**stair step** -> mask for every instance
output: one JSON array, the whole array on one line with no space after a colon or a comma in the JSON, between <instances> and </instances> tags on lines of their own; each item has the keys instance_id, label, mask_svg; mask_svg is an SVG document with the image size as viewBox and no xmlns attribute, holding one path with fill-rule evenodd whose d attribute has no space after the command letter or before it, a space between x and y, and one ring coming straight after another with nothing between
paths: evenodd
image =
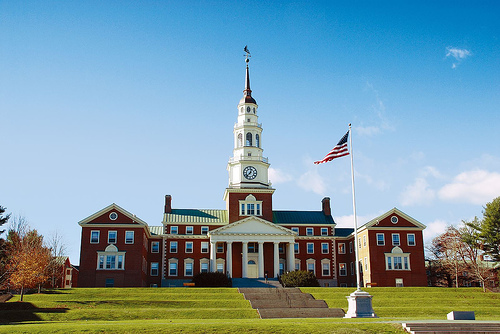
<instances>
[{"instance_id":1,"label":"stair step","mask_svg":"<svg viewBox=\"0 0 500 334\"><path fill-rule=\"evenodd\" d=\"M333 309L323 308L319 309L311 308L275 308L273 309L258 309L259 314L262 319L273 318L327 318L336 317L340 318L344 317L345 313L342 309Z\"/></svg>"},{"instance_id":2,"label":"stair step","mask_svg":"<svg viewBox=\"0 0 500 334\"><path fill-rule=\"evenodd\" d=\"M472 333L476 334L483 333L500 333L500 322L491 323L483 322L463 322L456 320L452 322L440 322L418 323L403 323L402 325L404 329L408 332L416 334L439 333L439 334L452 333Z\"/></svg>"}]
</instances>

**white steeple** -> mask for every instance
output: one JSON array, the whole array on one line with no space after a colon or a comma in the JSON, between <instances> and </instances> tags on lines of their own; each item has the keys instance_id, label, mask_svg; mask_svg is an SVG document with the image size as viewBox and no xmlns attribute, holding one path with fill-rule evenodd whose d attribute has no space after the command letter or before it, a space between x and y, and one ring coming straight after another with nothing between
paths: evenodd
<instances>
[{"instance_id":1,"label":"white steeple","mask_svg":"<svg viewBox=\"0 0 500 334\"><path fill-rule=\"evenodd\" d=\"M229 188L270 188L271 185L268 178L268 170L269 166L268 159L263 157L262 140L262 125L258 123L258 118L257 111L258 107L257 103L251 94L249 72L249 52L245 47L246 57L246 73L244 94L238 105L238 115L237 122L234 126L234 145L233 156L229 161L227 168L229 172Z\"/></svg>"}]
</instances>

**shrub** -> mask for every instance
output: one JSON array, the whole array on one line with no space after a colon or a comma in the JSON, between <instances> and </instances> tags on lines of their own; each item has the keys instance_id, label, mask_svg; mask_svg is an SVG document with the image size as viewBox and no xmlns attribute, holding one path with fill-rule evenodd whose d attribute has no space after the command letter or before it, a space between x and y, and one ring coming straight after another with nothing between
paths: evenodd
<instances>
[{"instance_id":1,"label":"shrub","mask_svg":"<svg viewBox=\"0 0 500 334\"><path fill-rule=\"evenodd\" d=\"M232 281L228 276L223 273L217 272L208 272L204 273L200 273L194 276L192 280L196 287L232 287Z\"/></svg>"},{"instance_id":2,"label":"shrub","mask_svg":"<svg viewBox=\"0 0 500 334\"><path fill-rule=\"evenodd\" d=\"M283 274L280 278L282 284L286 287L320 287L319 283L317 279L313 273L308 271L295 271Z\"/></svg>"}]
</instances>

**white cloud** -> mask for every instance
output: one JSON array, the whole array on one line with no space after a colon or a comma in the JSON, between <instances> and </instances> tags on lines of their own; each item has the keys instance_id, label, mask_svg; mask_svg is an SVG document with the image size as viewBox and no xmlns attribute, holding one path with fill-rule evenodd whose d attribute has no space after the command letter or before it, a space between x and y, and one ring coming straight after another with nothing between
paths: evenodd
<instances>
[{"instance_id":1,"label":"white cloud","mask_svg":"<svg viewBox=\"0 0 500 334\"><path fill-rule=\"evenodd\" d=\"M428 183L425 178L420 177L416 178L414 183L407 186L406 188L400 196L401 204L405 206L425 204L430 204L435 197L435 191L430 188Z\"/></svg>"},{"instance_id":2,"label":"white cloud","mask_svg":"<svg viewBox=\"0 0 500 334\"><path fill-rule=\"evenodd\" d=\"M472 55L472 54L469 50L465 49L461 49L452 47L448 47L447 46L446 51L447 49L446 58L450 57L455 59L456 63L455 61L452 65L452 68L455 69L460 62L461 62Z\"/></svg>"},{"instance_id":3,"label":"white cloud","mask_svg":"<svg viewBox=\"0 0 500 334\"><path fill-rule=\"evenodd\" d=\"M373 186L378 190L383 191L388 189L389 185L384 180L380 179L374 179L369 175L356 172L355 176L359 179L360 179L364 180L367 184Z\"/></svg>"},{"instance_id":4,"label":"white cloud","mask_svg":"<svg viewBox=\"0 0 500 334\"><path fill-rule=\"evenodd\" d=\"M450 224L442 220L435 220L434 222L428 223L426 228L423 232L423 236L424 238L425 244L430 245L430 243L434 238L440 234L444 233L444 232L446 228Z\"/></svg>"},{"instance_id":5,"label":"white cloud","mask_svg":"<svg viewBox=\"0 0 500 334\"><path fill-rule=\"evenodd\" d=\"M432 176L435 178L442 178L442 174L436 168L432 166L426 166L422 169L421 174L423 177Z\"/></svg>"},{"instance_id":6,"label":"white cloud","mask_svg":"<svg viewBox=\"0 0 500 334\"><path fill-rule=\"evenodd\" d=\"M455 177L451 183L447 184L440 189L438 193L440 199L450 201L462 202L476 204L485 204L496 197L500 196L500 174L495 172L490 172L483 170L474 170L461 173Z\"/></svg>"},{"instance_id":7,"label":"white cloud","mask_svg":"<svg viewBox=\"0 0 500 334\"><path fill-rule=\"evenodd\" d=\"M323 179L316 170L312 170L305 173L300 176L297 182L298 186L307 191L311 191L317 194L324 196L326 192L326 188L325 183Z\"/></svg>"},{"instance_id":8,"label":"white cloud","mask_svg":"<svg viewBox=\"0 0 500 334\"><path fill-rule=\"evenodd\" d=\"M338 217L334 217L335 223L337 224L336 227L342 227L353 228L354 226L354 222L353 218L354 216L353 214L351 215L342 216ZM381 213L377 213L379 214L367 215L362 215L364 216L357 215L357 219L358 227L363 225L374 218L381 215Z\"/></svg>"},{"instance_id":9,"label":"white cloud","mask_svg":"<svg viewBox=\"0 0 500 334\"><path fill-rule=\"evenodd\" d=\"M271 168L270 166L269 171L269 177L270 181L274 184L285 183L291 181L293 178L290 174L286 173L279 169Z\"/></svg>"}]
</instances>

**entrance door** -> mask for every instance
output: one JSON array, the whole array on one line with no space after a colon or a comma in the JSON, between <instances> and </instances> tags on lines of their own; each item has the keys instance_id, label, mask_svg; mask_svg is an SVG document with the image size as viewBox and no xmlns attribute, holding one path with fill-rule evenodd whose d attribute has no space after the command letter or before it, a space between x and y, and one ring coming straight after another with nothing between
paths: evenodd
<instances>
[{"instance_id":1,"label":"entrance door","mask_svg":"<svg viewBox=\"0 0 500 334\"><path fill-rule=\"evenodd\" d=\"M248 277L249 278L258 278L258 266L256 261L252 259L248 261L247 271Z\"/></svg>"}]
</instances>

